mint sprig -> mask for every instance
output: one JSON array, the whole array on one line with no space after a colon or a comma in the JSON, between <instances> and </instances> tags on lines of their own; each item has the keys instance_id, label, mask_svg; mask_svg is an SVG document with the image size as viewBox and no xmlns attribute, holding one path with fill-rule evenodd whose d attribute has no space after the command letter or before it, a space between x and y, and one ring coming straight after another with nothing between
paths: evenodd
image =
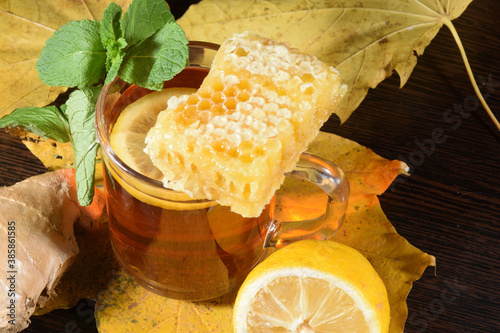
<instances>
[{"instance_id":1,"label":"mint sprig","mask_svg":"<svg viewBox=\"0 0 500 333\"><path fill-rule=\"evenodd\" d=\"M175 21L165 1L161 0L134 0L122 18L122 8L113 2L104 10L102 22L88 20L72 21L60 28L47 41L36 64L40 79L46 84L54 86L63 86L83 88L97 84L105 78L106 83L111 82L117 74L126 81L149 89L160 90L164 81L169 80L185 66L188 56L187 39L182 29ZM157 73L151 74L158 69L162 70Z\"/></svg>"},{"instance_id":2,"label":"mint sprig","mask_svg":"<svg viewBox=\"0 0 500 333\"><path fill-rule=\"evenodd\" d=\"M95 110L98 95L102 87L101 83L110 83L117 76L128 82L153 90L162 90L164 80L169 80L184 68L188 59L187 39L182 29L176 22L165 0L133 0L125 14L120 6L112 2L105 10L101 21L91 20L72 21L61 27L47 41L36 64L36 68L43 83L53 86L65 86L78 89L71 93L66 103L60 109L54 106L21 108L0 119L0 128L19 126L45 138L51 138L61 142L71 141L75 158L77 191L80 204L88 205L92 202L94 191L96 157L99 149L94 126Z\"/></svg>"}]
</instances>

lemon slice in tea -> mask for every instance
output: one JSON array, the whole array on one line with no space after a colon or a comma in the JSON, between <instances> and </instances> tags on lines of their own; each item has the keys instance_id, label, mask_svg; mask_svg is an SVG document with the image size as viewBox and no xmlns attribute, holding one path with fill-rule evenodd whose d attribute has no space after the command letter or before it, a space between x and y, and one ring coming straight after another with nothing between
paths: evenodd
<instances>
[{"instance_id":1,"label":"lemon slice in tea","mask_svg":"<svg viewBox=\"0 0 500 333\"><path fill-rule=\"evenodd\" d=\"M233 314L233 323L235 332L333 332L384 333L388 332L390 314L387 292L383 282L367 259L355 249L333 241L306 240L295 243L275 252L260 264L249 274L238 293Z\"/></svg>"},{"instance_id":2,"label":"lemon slice in tea","mask_svg":"<svg viewBox=\"0 0 500 333\"><path fill-rule=\"evenodd\" d=\"M161 180L162 174L153 164L149 156L144 153L145 143L145 139L149 129L155 125L158 114L163 110L167 108L167 104L170 97L175 96L179 96L193 93L197 89L187 88L169 88L162 91L150 93L127 106L121 113L114 126L110 138L110 144L117 156L131 168L140 173L154 179Z\"/></svg>"},{"instance_id":3,"label":"lemon slice in tea","mask_svg":"<svg viewBox=\"0 0 500 333\"><path fill-rule=\"evenodd\" d=\"M121 112L112 130L110 137L110 144L118 157L132 169L153 179L162 180L163 175L153 164L148 155L144 153L145 139L150 128L155 124L157 116L161 111L167 108L168 100L173 96L179 96L193 93L197 89L189 88L168 88L161 91L147 94L129 105ZM191 197L186 194L165 189L137 179L117 168L108 165L108 170L121 185L133 196L139 200L158 207L177 210L205 208L215 204L208 201L203 201L197 204L190 203Z\"/></svg>"}]
</instances>

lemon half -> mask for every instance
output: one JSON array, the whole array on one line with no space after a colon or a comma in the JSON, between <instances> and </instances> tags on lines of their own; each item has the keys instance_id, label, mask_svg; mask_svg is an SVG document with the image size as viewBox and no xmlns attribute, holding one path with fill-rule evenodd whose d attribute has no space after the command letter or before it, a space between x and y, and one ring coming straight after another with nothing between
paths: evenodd
<instances>
[{"instance_id":1,"label":"lemon half","mask_svg":"<svg viewBox=\"0 0 500 333\"><path fill-rule=\"evenodd\" d=\"M238 292L233 315L233 324L235 332L340 332L375 333L388 332L390 316L388 297L384 283L366 258L354 249L333 241L306 240L295 243L277 251L256 267L249 275Z\"/></svg>"}]
</instances>

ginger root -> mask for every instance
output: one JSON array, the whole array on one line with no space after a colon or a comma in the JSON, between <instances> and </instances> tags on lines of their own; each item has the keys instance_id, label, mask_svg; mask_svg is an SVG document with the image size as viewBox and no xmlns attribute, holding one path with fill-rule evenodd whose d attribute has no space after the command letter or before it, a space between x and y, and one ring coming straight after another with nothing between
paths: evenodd
<instances>
[{"instance_id":1,"label":"ginger root","mask_svg":"<svg viewBox=\"0 0 500 333\"><path fill-rule=\"evenodd\" d=\"M79 251L73 229L74 222L81 218L88 218L88 208L79 207L76 198L76 189L73 169L63 169L29 178L12 186L0 188L0 332L19 332L30 324L29 318L38 306L42 307L52 295L59 280L74 260Z\"/></svg>"}]
</instances>

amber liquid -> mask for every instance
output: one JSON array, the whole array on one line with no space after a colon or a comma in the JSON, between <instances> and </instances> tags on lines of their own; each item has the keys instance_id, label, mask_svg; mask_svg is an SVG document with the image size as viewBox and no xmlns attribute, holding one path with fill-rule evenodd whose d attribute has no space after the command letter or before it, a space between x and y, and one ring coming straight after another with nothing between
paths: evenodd
<instances>
[{"instance_id":1,"label":"amber liquid","mask_svg":"<svg viewBox=\"0 0 500 333\"><path fill-rule=\"evenodd\" d=\"M249 272L262 258L264 251L263 243L268 225L272 218L272 212L269 205L259 218L244 218L214 203L208 207L188 209L166 209L143 202L129 193L105 166L105 186L112 243L116 256L122 265L139 283L160 294L172 298L194 300L202 300L217 297L233 290L238 287ZM107 121L111 125L125 106L149 92L142 88L132 86L127 90L107 113ZM206 70L188 68L167 84L171 86L198 88L207 72Z\"/></svg>"}]
</instances>

